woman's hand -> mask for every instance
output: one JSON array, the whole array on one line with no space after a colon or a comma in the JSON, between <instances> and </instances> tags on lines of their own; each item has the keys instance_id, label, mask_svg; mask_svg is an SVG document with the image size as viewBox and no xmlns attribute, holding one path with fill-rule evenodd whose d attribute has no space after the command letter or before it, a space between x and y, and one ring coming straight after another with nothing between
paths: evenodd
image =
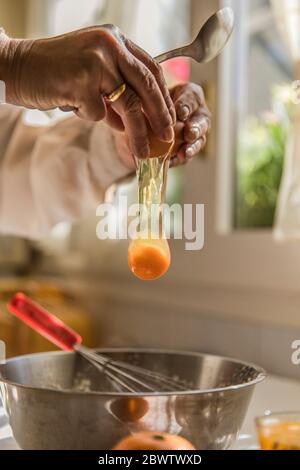
<instances>
[{"instance_id":1,"label":"woman's hand","mask_svg":"<svg viewBox=\"0 0 300 470\"><path fill-rule=\"evenodd\" d=\"M163 141L173 141L173 125L176 118L174 106L158 63L124 36L119 29L111 25L97 27L92 27L48 39L32 40L9 39L5 34L0 32L0 78L6 82L6 99L8 103L44 110L58 107L64 110L73 110L81 118L98 121L105 118L112 127L124 129L128 137L131 151L136 157L143 158L149 156L149 146L146 122L147 118L155 134ZM126 91L115 103L109 104L105 97L125 82L127 86Z\"/></svg>"},{"instance_id":2,"label":"woman's hand","mask_svg":"<svg viewBox=\"0 0 300 470\"><path fill-rule=\"evenodd\" d=\"M175 106L178 124L183 123L183 128L181 136L181 144L176 153L171 159L171 166L177 166L185 163L193 159L206 145L206 137L211 125L211 115L206 103L203 90L200 86L193 83L187 83L173 87L170 91L171 96Z\"/></svg>"},{"instance_id":3,"label":"woman's hand","mask_svg":"<svg viewBox=\"0 0 300 470\"><path fill-rule=\"evenodd\" d=\"M176 147L176 153L171 156L171 166L175 167L189 161L202 150L206 143L206 136L210 129L211 121L211 115L206 104L204 94L202 88L198 85L191 83L187 83L173 87L170 92L176 110L177 120L175 128L176 137L178 140ZM123 162L127 165L129 169L134 170L135 163L127 143L125 135L119 133L115 133L115 141L119 155Z\"/></svg>"}]
</instances>

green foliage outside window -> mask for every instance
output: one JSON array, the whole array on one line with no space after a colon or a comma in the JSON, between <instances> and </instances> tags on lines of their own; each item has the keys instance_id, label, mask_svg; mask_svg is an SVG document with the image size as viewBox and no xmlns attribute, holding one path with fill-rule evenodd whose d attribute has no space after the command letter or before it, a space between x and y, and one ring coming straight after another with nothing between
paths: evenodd
<instances>
[{"instance_id":1,"label":"green foliage outside window","mask_svg":"<svg viewBox=\"0 0 300 470\"><path fill-rule=\"evenodd\" d=\"M292 101L292 92L289 86L275 86L272 91L273 105L272 110L265 113L259 118L255 117L249 117L241 133L238 146L236 173L237 178L236 191L235 224L236 228L265 228L273 225L277 199L282 173L285 150L288 134L290 120L293 108Z\"/></svg>"}]
</instances>

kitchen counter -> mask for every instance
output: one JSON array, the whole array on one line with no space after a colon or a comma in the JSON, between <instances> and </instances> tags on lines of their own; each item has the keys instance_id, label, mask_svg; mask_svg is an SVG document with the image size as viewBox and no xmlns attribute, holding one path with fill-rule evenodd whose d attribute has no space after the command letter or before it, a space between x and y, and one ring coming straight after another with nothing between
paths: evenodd
<instances>
[{"instance_id":1,"label":"kitchen counter","mask_svg":"<svg viewBox=\"0 0 300 470\"><path fill-rule=\"evenodd\" d=\"M255 417L263 415L267 411L277 412L300 411L300 381L273 376L269 376L265 381L257 386L254 392L250 405L241 433L255 435L255 422L254 424Z\"/></svg>"},{"instance_id":2,"label":"kitchen counter","mask_svg":"<svg viewBox=\"0 0 300 470\"><path fill-rule=\"evenodd\" d=\"M254 421L256 416L262 415L267 411L295 411L300 410L300 381L291 380L274 376L269 376L264 382L257 386L252 399L244 424L241 431L239 442L236 448L256 448L255 427ZM15 442L11 436L11 431L4 414L3 408L0 407L0 450L5 449L16 449L17 447Z\"/></svg>"}]
</instances>

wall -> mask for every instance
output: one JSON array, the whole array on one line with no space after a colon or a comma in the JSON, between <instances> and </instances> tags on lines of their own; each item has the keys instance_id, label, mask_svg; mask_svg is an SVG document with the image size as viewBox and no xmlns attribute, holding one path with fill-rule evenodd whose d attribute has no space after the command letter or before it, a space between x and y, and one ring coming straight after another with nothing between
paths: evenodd
<instances>
[{"instance_id":1,"label":"wall","mask_svg":"<svg viewBox=\"0 0 300 470\"><path fill-rule=\"evenodd\" d=\"M185 202L205 203L206 219L206 245L202 252L184 252L183 242L172 242L172 266L167 276L156 283L143 285L129 276L126 267L126 244L112 246L103 273L98 277L99 287L105 293L102 297L103 305L98 307L102 344L137 344L142 346L182 348L213 352L256 362L267 368L270 372L300 378L300 368L291 364L291 342L300 337L299 292L292 289L281 290L270 283L269 287L260 284L264 260L268 260L269 235L262 234L263 246L257 245L262 266L253 261L250 253L244 252L238 235L228 239L216 233L216 209L217 203L216 180L216 167L223 153L217 149L218 116L217 100L213 109L212 143L210 159L206 161L196 160L185 168ZM193 36L197 33L202 22L218 8L218 1L192 1L193 10L192 19ZM218 80L218 61L205 66L193 65L192 79L199 83L209 82L217 94ZM278 256L284 258L285 250L278 247ZM278 287L283 276L278 273ZM235 255L230 257L228 248Z\"/></svg>"},{"instance_id":2,"label":"wall","mask_svg":"<svg viewBox=\"0 0 300 470\"><path fill-rule=\"evenodd\" d=\"M172 242L172 266L167 277L155 283L144 284L134 279L128 271L126 261L127 243L113 243L105 245L95 239L96 219L92 221L90 228L83 224L83 236L78 245L78 249L86 247L88 256L85 277L93 280L84 285L83 295L88 299L91 310L98 316L99 330L99 344L155 346L201 350L234 356L259 363L273 372L299 377L300 371L290 363L290 342L300 336L299 295L296 291L282 293L277 289L259 288L259 280L255 285L247 280L256 277L258 267L246 256L247 263L240 269L234 269L243 255L243 245L235 241L235 257L230 258L224 244L215 235L216 182L217 148L217 109L213 107L213 123L211 157L207 162L197 159L184 169L185 193L184 198L186 202L205 203L206 211L206 248L201 252L186 252L181 241ZM27 2L20 0L1 0L0 21L11 35L20 36L24 34L27 21L25 7ZM191 15L193 36L197 33L202 22L218 8L218 0L191 0L193 10ZM201 66L193 64L192 75L193 80L200 83L210 82L216 93L218 82L218 63L215 61L209 65ZM268 249L267 240L261 255L262 261ZM282 277L280 273L277 280L279 285ZM65 270L62 277L69 277ZM31 32L37 30L31 25ZM228 275L229 283L224 282ZM70 278L75 274L69 273Z\"/></svg>"},{"instance_id":3,"label":"wall","mask_svg":"<svg viewBox=\"0 0 300 470\"><path fill-rule=\"evenodd\" d=\"M26 20L27 4L27 0L1 0L0 5L0 23L5 29L9 35L16 37L24 37L26 29Z\"/></svg>"}]
</instances>

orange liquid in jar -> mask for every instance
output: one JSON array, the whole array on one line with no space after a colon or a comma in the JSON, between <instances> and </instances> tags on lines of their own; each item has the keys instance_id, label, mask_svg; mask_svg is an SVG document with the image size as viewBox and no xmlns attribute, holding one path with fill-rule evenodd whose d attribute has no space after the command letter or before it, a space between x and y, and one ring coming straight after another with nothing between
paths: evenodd
<instances>
[{"instance_id":1,"label":"orange liquid in jar","mask_svg":"<svg viewBox=\"0 0 300 470\"><path fill-rule=\"evenodd\" d=\"M258 430L258 436L260 444L262 450L300 450L300 422L280 422L261 426Z\"/></svg>"}]
</instances>

